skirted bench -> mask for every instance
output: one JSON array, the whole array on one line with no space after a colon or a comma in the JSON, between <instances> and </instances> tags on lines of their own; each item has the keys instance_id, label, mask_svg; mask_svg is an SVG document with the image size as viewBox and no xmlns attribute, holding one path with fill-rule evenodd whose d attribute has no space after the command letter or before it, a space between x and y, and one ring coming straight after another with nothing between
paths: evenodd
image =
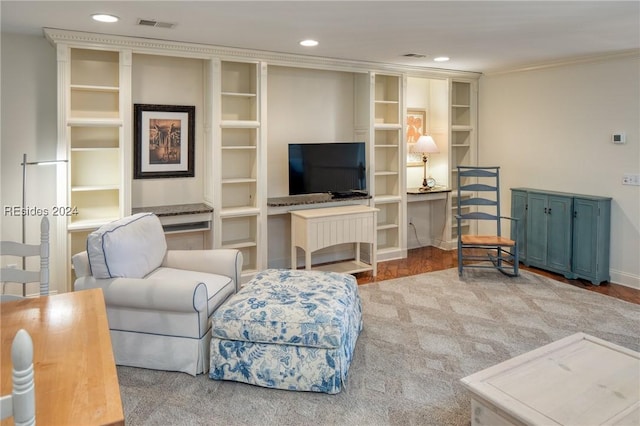
<instances>
[{"instance_id":1,"label":"skirted bench","mask_svg":"<svg viewBox=\"0 0 640 426\"><path fill-rule=\"evenodd\" d=\"M355 278L349 274L303 270L282 270L270 269L259 273L236 294L226 301L213 315L210 357L210 378L217 380L232 380L266 387L290 390L322 392L333 394L340 392L345 383L358 336L362 328L362 309Z\"/></svg>"}]
</instances>

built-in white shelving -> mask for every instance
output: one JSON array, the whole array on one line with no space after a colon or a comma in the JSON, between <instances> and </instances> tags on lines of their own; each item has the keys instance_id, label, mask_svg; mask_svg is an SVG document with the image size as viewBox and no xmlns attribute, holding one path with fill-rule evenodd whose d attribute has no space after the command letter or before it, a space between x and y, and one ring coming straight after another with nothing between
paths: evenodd
<instances>
[{"instance_id":1,"label":"built-in white shelving","mask_svg":"<svg viewBox=\"0 0 640 426\"><path fill-rule=\"evenodd\" d=\"M373 198L372 205L379 209L376 223L378 257L382 260L402 257L404 249L404 233L403 233L405 205L403 194L405 186L405 170L403 125L404 109L402 98L403 90L403 79L401 75L374 74L372 74L371 90L373 102L371 123L373 147L371 151L371 162L373 166L373 181L371 186Z\"/></svg>"},{"instance_id":2,"label":"built-in white shelving","mask_svg":"<svg viewBox=\"0 0 640 426\"><path fill-rule=\"evenodd\" d=\"M458 182L457 169L458 165L472 166L477 164L476 129L476 82L469 80L458 80L452 79L450 83L450 142L449 165L452 194L452 201L448 220L450 224L450 231L447 237L450 241L457 240L458 230L455 218L457 211L457 186ZM468 221L462 223L464 233L469 233L471 225ZM463 194L463 197L472 197L473 193ZM470 184L467 180L463 185Z\"/></svg>"},{"instance_id":3,"label":"built-in white shelving","mask_svg":"<svg viewBox=\"0 0 640 426\"><path fill-rule=\"evenodd\" d=\"M86 248L86 235L98 227L123 215L128 207L128 166L124 164L124 151L130 147L125 136L131 129L124 129L126 121L123 117L128 108L123 105L123 99L129 95L123 93L122 88L128 88L130 76L125 70L123 51L117 50L87 48L58 44L58 55L59 131L58 152L68 160L65 183L59 186L58 204L70 207L70 215L63 218L59 231L58 251L65 254L67 268L55 279L64 281L68 290L74 278L70 260L72 255Z\"/></svg>"},{"instance_id":4,"label":"built-in white shelving","mask_svg":"<svg viewBox=\"0 0 640 426\"><path fill-rule=\"evenodd\" d=\"M244 254L243 276L251 276L263 266L263 238L261 234L261 219L264 215L263 200L263 173L261 162L262 149L261 110L261 76L264 69L259 62L220 61L218 74L220 91L219 134L220 141L214 145L220 148L214 155L220 159L218 179L214 179L214 235L215 245L225 248L236 248Z\"/></svg>"},{"instance_id":5,"label":"built-in white shelving","mask_svg":"<svg viewBox=\"0 0 640 426\"><path fill-rule=\"evenodd\" d=\"M272 155L267 136L267 118L273 118L272 125L286 128L286 111L292 106L281 99L300 100L298 117L301 127L319 116L314 100L300 96L274 95L273 110L267 115L267 67L280 70L274 88L285 92L296 86L304 69L304 78L330 78L329 87L346 88L344 99L324 100L321 104L340 113L335 119L340 125L335 137L349 140L348 120L352 120L353 140L365 140L367 147L369 205L378 209L376 225L378 259L382 261L406 256L407 207L406 202L407 171L405 129L407 74L443 81L441 93L448 90L449 104L437 106L430 114L442 118L439 131L448 136L449 183L455 195L455 165L476 163L477 74L443 70L377 66L370 64L211 46L46 29L45 34L57 47L59 105L58 156L69 160L65 178L60 180L59 204L77 207L78 214L65 219L55 240L56 248L67 252L69 269L71 255L85 249L87 234L105 223L131 213L132 192L140 199L148 185L135 184L132 191L133 126L132 107L134 103L181 104L200 104L196 114L197 160L196 175L188 191L201 189L203 201L214 208L210 236L211 247L239 248L244 256L243 274L245 279L268 265L269 240L287 240L287 236L267 232L267 171L286 167L279 146ZM165 80L184 68L197 69L191 75L200 76L198 95L190 94L181 100L178 96L163 96L140 87L147 83L154 88L162 86ZM453 240L456 232L450 220L455 211L449 210L448 236ZM71 273L57 279L64 281L70 290L73 277ZM279 128L275 133L279 144L288 139ZM286 179L279 170L274 176L281 187ZM158 75L143 76L151 67L160 68ZM299 133L293 132L292 141L300 140ZM131 73L134 56L136 61L136 73ZM175 178L168 186L175 192ZM165 185L151 182L154 189ZM304 135L302 139L313 139L313 135ZM330 130L322 138L332 137Z\"/></svg>"}]
</instances>

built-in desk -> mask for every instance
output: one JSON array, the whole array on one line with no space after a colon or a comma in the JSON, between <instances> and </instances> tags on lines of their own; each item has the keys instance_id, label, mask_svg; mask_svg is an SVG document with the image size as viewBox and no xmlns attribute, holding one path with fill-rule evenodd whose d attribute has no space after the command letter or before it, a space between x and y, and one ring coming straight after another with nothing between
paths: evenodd
<instances>
[{"instance_id":1,"label":"built-in desk","mask_svg":"<svg viewBox=\"0 0 640 426\"><path fill-rule=\"evenodd\" d=\"M168 247L172 249L205 249L211 247L212 236L210 235L211 225L213 218L213 208L207 204L201 203L195 203L193 204L187 204L154 206L133 208L131 213L151 212L157 215L166 234Z\"/></svg>"},{"instance_id":2,"label":"built-in desk","mask_svg":"<svg viewBox=\"0 0 640 426\"><path fill-rule=\"evenodd\" d=\"M210 229L213 215L213 208L206 204L202 203L189 204L170 205L133 208L131 213L151 212L158 216L163 226L165 233L202 231Z\"/></svg>"},{"instance_id":3,"label":"built-in desk","mask_svg":"<svg viewBox=\"0 0 640 426\"><path fill-rule=\"evenodd\" d=\"M407 202L415 202L437 200L447 199L448 195L452 190L449 188L436 186L432 189L428 190L422 190L422 188L411 188L407 189Z\"/></svg>"},{"instance_id":4,"label":"built-in desk","mask_svg":"<svg viewBox=\"0 0 640 426\"><path fill-rule=\"evenodd\" d=\"M375 278L377 269L376 254L377 247L376 216L378 209L360 205L291 211L291 269L297 269L297 246L305 250L305 269L312 269L312 253L323 248L346 243L356 243L356 253L355 260L329 264L313 268L317 269L337 272L352 273L367 271L371 270ZM360 243L371 243L370 264L360 261Z\"/></svg>"},{"instance_id":5,"label":"built-in desk","mask_svg":"<svg viewBox=\"0 0 640 426\"><path fill-rule=\"evenodd\" d=\"M449 196L452 190L446 187L436 186L435 188L424 191L420 188L411 188L407 189L407 222L409 225L409 232L407 234L407 248L411 249L424 246L434 246L447 249L446 239L447 220L450 208L449 203Z\"/></svg>"}]
</instances>

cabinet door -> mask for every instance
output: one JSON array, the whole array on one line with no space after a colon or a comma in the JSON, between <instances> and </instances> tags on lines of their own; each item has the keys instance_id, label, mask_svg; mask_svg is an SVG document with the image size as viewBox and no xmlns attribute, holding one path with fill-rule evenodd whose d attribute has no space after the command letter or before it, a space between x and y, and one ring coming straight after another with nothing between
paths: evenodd
<instances>
[{"instance_id":1,"label":"cabinet door","mask_svg":"<svg viewBox=\"0 0 640 426\"><path fill-rule=\"evenodd\" d=\"M518 219L518 221L511 224L511 239L516 240L518 248L519 258L523 262L526 258L526 227L527 193L524 191L512 190L511 207L511 216ZM516 236L516 225L517 227L517 239Z\"/></svg>"},{"instance_id":2,"label":"cabinet door","mask_svg":"<svg viewBox=\"0 0 640 426\"><path fill-rule=\"evenodd\" d=\"M610 244L610 212L611 200L607 198L596 199L575 197L573 211L573 241L572 268L577 277L587 279L597 285L604 281L610 280L609 272Z\"/></svg>"},{"instance_id":3,"label":"cabinet door","mask_svg":"<svg viewBox=\"0 0 640 426\"><path fill-rule=\"evenodd\" d=\"M589 278L595 275L597 269L594 249L597 245L597 228L596 230L597 210L598 206L596 202L588 200L581 200L579 199L575 201L574 210L574 224L573 259L573 269L579 275Z\"/></svg>"},{"instance_id":4,"label":"cabinet door","mask_svg":"<svg viewBox=\"0 0 640 426\"><path fill-rule=\"evenodd\" d=\"M571 230L572 218L572 208L573 202L572 198L568 197L549 196L547 208L548 223L547 228L547 265L552 268L561 272L569 272L571 268L572 228Z\"/></svg>"},{"instance_id":5,"label":"cabinet door","mask_svg":"<svg viewBox=\"0 0 640 426\"><path fill-rule=\"evenodd\" d=\"M527 264L532 264L538 266L542 266L546 265L547 257L547 222L548 218L547 211L547 196L542 194L533 193L529 193L527 199L528 209L526 230L527 240L526 248Z\"/></svg>"}]
</instances>

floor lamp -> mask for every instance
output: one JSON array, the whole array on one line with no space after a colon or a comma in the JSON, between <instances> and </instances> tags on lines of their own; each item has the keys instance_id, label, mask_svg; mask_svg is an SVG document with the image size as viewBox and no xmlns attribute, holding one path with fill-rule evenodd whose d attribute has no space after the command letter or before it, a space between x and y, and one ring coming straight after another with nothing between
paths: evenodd
<instances>
[{"instance_id":1,"label":"floor lamp","mask_svg":"<svg viewBox=\"0 0 640 426\"><path fill-rule=\"evenodd\" d=\"M22 196L21 225L22 229L21 238L21 243L24 244L26 243L26 227L25 222L26 216L26 176L27 166L36 165L46 165L51 164L66 163L68 160L57 160L39 161L27 162L27 154L23 152L23 162L21 163L22 169ZM22 269L26 269L26 258L22 256ZM23 285L22 291L24 297L26 293L25 285Z\"/></svg>"}]
</instances>

